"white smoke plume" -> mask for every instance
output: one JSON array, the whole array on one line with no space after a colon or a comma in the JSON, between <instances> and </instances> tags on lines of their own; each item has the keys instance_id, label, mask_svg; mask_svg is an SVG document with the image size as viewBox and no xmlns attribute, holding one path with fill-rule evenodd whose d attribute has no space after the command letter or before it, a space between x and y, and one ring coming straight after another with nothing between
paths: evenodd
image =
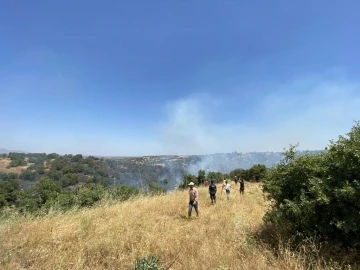
<instances>
[{"instance_id":1,"label":"white smoke plume","mask_svg":"<svg viewBox=\"0 0 360 270\"><path fill-rule=\"evenodd\" d=\"M203 154L242 152L281 152L291 144L299 143L299 150L322 150L328 145L329 140L336 139L350 130L356 120L360 120L360 84L343 80L325 80L313 79L298 80L279 87L277 91L273 91L254 100L255 110L246 115L240 114L237 121L219 121L216 114L233 109L227 106L226 98L221 102L211 103L211 99L206 99L193 97L172 102L168 106L167 114L169 118L160 126L160 138L161 152L168 154L181 154L185 155L200 154L204 155L201 160L187 168L187 172L196 174L199 169L206 169L210 167L214 170L230 169L221 165L224 161L224 156L205 155ZM214 96L212 100L222 100ZM253 122L248 120L255 118ZM234 111L234 116L238 112Z\"/></svg>"}]
</instances>

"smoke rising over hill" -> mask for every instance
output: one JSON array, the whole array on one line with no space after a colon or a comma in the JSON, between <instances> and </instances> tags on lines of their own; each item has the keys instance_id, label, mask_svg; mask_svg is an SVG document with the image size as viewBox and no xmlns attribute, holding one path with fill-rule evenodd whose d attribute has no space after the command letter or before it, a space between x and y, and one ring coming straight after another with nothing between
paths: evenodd
<instances>
[{"instance_id":1,"label":"smoke rising over hill","mask_svg":"<svg viewBox=\"0 0 360 270\"><path fill-rule=\"evenodd\" d=\"M360 118L360 99L355 93L359 92L360 84L338 78L334 76L330 79L326 77L301 78L276 87L278 91L263 95L256 100L251 108L242 106L243 101L233 97L229 98L220 96L194 96L170 102L166 112L167 118L159 128L159 141L163 152L170 154L200 155L215 153L248 152L278 152L292 144L299 143L299 150L312 150L323 149L328 145L329 139L337 139L338 135L343 134L352 125L353 121Z\"/></svg>"}]
</instances>

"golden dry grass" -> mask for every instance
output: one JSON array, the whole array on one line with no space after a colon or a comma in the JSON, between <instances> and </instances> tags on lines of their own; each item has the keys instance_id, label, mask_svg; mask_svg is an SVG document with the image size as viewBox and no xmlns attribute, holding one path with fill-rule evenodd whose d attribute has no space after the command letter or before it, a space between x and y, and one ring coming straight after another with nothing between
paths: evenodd
<instances>
[{"instance_id":1,"label":"golden dry grass","mask_svg":"<svg viewBox=\"0 0 360 270\"><path fill-rule=\"evenodd\" d=\"M11 160L8 158L0 158L0 172L9 173L15 173L19 174L23 171L21 170L25 170L32 164L30 163L26 164L28 165L15 167L8 168L6 167L10 164ZM27 157L26 160L28 159Z\"/></svg>"},{"instance_id":2,"label":"golden dry grass","mask_svg":"<svg viewBox=\"0 0 360 270\"><path fill-rule=\"evenodd\" d=\"M134 260L153 254L164 264L168 264L177 258L170 269L305 269L303 258L298 254L285 249L276 257L270 249L254 240L254 236L263 224L262 218L265 206L259 183L246 183L245 196L240 197L238 191L239 185L232 184L233 188L230 201L226 201L226 195L221 193L221 185L218 186L218 200L215 206L210 205L207 189L203 187L199 188L200 198L199 208L201 217L187 219L187 211L188 195L187 191L177 191L164 196L144 197L121 203L104 202L101 206L62 214L52 214L39 218L25 218L17 217L0 221L0 269L133 269ZM317 265L313 265L315 269L322 269Z\"/></svg>"}]
</instances>

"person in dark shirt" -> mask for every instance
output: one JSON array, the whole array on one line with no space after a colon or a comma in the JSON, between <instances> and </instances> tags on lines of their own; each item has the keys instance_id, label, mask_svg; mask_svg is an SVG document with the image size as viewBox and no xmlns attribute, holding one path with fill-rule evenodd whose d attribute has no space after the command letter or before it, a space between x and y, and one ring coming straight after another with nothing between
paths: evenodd
<instances>
[{"instance_id":1,"label":"person in dark shirt","mask_svg":"<svg viewBox=\"0 0 360 270\"><path fill-rule=\"evenodd\" d=\"M240 194L243 194L244 196L244 179L241 179L240 182Z\"/></svg>"},{"instance_id":2,"label":"person in dark shirt","mask_svg":"<svg viewBox=\"0 0 360 270\"><path fill-rule=\"evenodd\" d=\"M217 188L215 184L214 185L214 180L211 180L211 183L209 187L209 192L211 201L211 205L212 204L216 203L216 196Z\"/></svg>"}]
</instances>

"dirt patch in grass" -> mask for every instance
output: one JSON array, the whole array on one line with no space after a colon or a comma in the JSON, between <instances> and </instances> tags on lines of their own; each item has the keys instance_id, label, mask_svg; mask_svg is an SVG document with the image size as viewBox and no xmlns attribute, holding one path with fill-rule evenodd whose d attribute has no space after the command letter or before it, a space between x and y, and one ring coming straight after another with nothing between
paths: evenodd
<instances>
[{"instance_id":1,"label":"dirt patch in grass","mask_svg":"<svg viewBox=\"0 0 360 270\"><path fill-rule=\"evenodd\" d=\"M26 166L21 166L8 168L9 163L10 165L11 160L8 158L0 158L0 172L7 173L15 173L20 174L22 170L26 170L31 164L28 163Z\"/></svg>"}]
</instances>

